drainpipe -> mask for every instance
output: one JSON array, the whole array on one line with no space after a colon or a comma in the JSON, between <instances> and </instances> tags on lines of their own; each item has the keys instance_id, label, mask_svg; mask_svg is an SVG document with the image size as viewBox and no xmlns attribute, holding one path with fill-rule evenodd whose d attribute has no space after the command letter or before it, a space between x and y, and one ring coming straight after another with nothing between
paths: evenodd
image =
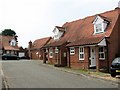
<instances>
[{"instance_id":1,"label":"drainpipe","mask_svg":"<svg viewBox=\"0 0 120 90\"><path fill-rule=\"evenodd\" d=\"M107 56L106 54L107 62L107 72L110 72L109 65L109 53L108 55L109 51L108 53L109 47L108 49L109 45L108 46L109 42L109 39L108 41L109 37L104 38L106 39L106 50Z\"/></svg>"},{"instance_id":2,"label":"drainpipe","mask_svg":"<svg viewBox=\"0 0 120 90\"><path fill-rule=\"evenodd\" d=\"M58 65L60 65L60 55L61 51L60 53L60 47L58 47Z\"/></svg>"},{"instance_id":3,"label":"drainpipe","mask_svg":"<svg viewBox=\"0 0 120 90\"><path fill-rule=\"evenodd\" d=\"M70 68L71 67L70 62L70 57L69 46L67 49L67 55L68 53L67 57L68 61L67 59L68 63L68 67Z\"/></svg>"}]
</instances>

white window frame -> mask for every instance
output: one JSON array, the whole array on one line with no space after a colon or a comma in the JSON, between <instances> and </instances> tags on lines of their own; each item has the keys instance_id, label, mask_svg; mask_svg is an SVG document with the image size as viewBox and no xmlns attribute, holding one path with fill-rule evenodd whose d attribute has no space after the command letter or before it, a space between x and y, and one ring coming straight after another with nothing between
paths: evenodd
<instances>
[{"instance_id":1,"label":"white window frame","mask_svg":"<svg viewBox=\"0 0 120 90\"><path fill-rule=\"evenodd\" d=\"M46 54L48 52L48 48L46 48L45 50Z\"/></svg>"},{"instance_id":2,"label":"white window frame","mask_svg":"<svg viewBox=\"0 0 120 90\"><path fill-rule=\"evenodd\" d=\"M12 40L11 40L10 44L11 46L15 46L16 45L16 41L14 39Z\"/></svg>"},{"instance_id":3,"label":"white window frame","mask_svg":"<svg viewBox=\"0 0 120 90\"><path fill-rule=\"evenodd\" d=\"M84 50L84 47L79 47L79 60L84 60L85 56ZM81 55L83 55L83 58L81 58ZM81 50L80 49L83 49L81 53Z\"/></svg>"},{"instance_id":4,"label":"white window frame","mask_svg":"<svg viewBox=\"0 0 120 90\"><path fill-rule=\"evenodd\" d=\"M58 47L55 47L55 53L58 53L59 52Z\"/></svg>"},{"instance_id":5,"label":"white window frame","mask_svg":"<svg viewBox=\"0 0 120 90\"><path fill-rule=\"evenodd\" d=\"M75 53L75 47L70 47L70 55L74 55Z\"/></svg>"},{"instance_id":6,"label":"white window frame","mask_svg":"<svg viewBox=\"0 0 120 90\"><path fill-rule=\"evenodd\" d=\"M101 60L105 60L105 49L104 46L100 46L99 49L101 48L103 49L103 52L102 52L99 50L99 59ZM100 58L101 54L103 54L104 55L103 59L101 56Z\"/></svg>"},{"instance_id":7,"label":"white window frame","mask_svg":"<svg viewBox=\"0 0 120 90\"><path fill-rule=\"evenodd\" d=\"M53 51L51 47L49 50L49 57L52 58L53 58Z\"/></svg>"},{"instance_id":8,"label":"white window frame","mask_svg":"<svg viewBox=\"0 0 120 90\"><path fill-rule=\"evenodd\" d=\"M10 51L6 51L6 54L10 54Z\"/></svg>"},{"instance_id":9,"label":"white window frame","mask_svg":"<svg viewBox=\"0 0 120 90\"><path fill-rule=\"evenodd\" d=\"M98 23L100 24L95 24L95 32L96 34L103 33L102 23Z\"/></svg>"}]
</instances>

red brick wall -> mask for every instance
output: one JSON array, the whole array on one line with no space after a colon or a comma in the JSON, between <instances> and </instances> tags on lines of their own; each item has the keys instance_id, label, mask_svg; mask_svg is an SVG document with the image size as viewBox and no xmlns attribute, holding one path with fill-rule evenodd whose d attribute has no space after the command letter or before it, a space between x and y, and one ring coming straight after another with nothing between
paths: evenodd
<instances>
[{"instance_id":1,"label":"red brick wall","mask_svg":"<svg viewBox=\"0 0 120 90\"><path fill-rule=\"evenodd\" d=\"M67 66L67 51L65 45L66 47L66 43L61 46L60 47L60 64L63 66ZM66 57L63 55L66 54Z\"/></svg>"},{"instance_id":2,"label":"red brick wall","mask_svg":"<svg viewBox=\"0 0 120 90\"><path fill-rule=\"evenodd\" d=\"M119 43L118 48L119 46L118 52L120 57L120 10L119 8L119 13L118 26L118 39Z\"/></svg>"},{"instance_id":3,"label":"red brick wall","mask_svg":"<svg viewBox=\"0 0 120 90\"><path fill-rule=\"evenodd\" d=\"M120 38L119 40L120 36L119 38L120 30L118 30L118 26L120 29L120 20L117 20L117 21L114 28L112 33L109 39L108 49L109 48L108 50L109 58L108 57L109 61L109 68L111 65L111 63L116 56L116 55L120 55L120 50L119 52L120 48ZM120 19L120 18L119 17L119 19Z\"/></svg>"},{"instance_id":4,"label":"red brick wall","mask_svg":"<svg viewBox=\"0 0 120 90\"><path fill-rule=\"evenodd\" d=\"M38 60L38 56L36 55L37 51L35 50L33 50L31 51L32 55L31 53L31 58L35 60Z\"/></svg>"},{"instance_id":5,"label":"red brick wall","mask_svg":"<svg viewBox=\"0 0 120 90\"><path fill-rule=\"evenodd\" d=\"M33 54L31 54L31 59L36 60L43 60L43 51L41 50L37 51L39 50L33 50L29 51ZM38 55L35 54L38 52Z\"/></svg>"},{"instance_id":6,"label":"red brick wall","mask_svg":"<svg viewBox=\"0 0 120 90\"><path fill-rule=\"evenodd\" d=\"M57 60L55 54L55 48L52 48L53 52L53 57L51 59L49 53L49 47L48 49L48 62L51 64L56 64L57 62Z\"/></svg>"},{"instance_id":7,"label":"red brick wall","mask_svg":"<svg viewBox=\"0 0 120 90\"><path fill-rule=\"evenodd\" d=\"M88 57L89 57L88 52L88 47L85 47L84 49L85 55L84 59L85 58L84 60L79 60L79 47L75 47L75 54L74 55L70 55L70 67L76 69L88 69L89 62ZM69 56L68 55L68 57L69 57Z\"/></svg>"}]
</instances>

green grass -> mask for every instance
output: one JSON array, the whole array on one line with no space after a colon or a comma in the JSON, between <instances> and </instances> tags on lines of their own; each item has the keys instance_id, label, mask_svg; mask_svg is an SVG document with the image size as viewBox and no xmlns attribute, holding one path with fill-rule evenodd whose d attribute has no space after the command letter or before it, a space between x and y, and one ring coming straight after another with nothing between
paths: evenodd
<instances>
[{"instance_id":1,"label":"green grass","mask_svg":"<svg viewBox=\"0 0 120 90\"><path fill-rule=\"evenodd\" d=\"M95 70L85 69L74 69L67 67L55 67L63 70L65 70L70 71L78 73L80 73L84 74L97 76L106 77L110 75L109 73L97 72ZM49 66L53 66L54 68L54 65L49 63L50 62L45 63Z\"/></svg>"},{"instance_id":2,"label":"green grass","mask_svg":"<svg viewBox=\"0 0 120 90\"><path fill-rule=\"evenodd\" d=\"M91 75L103 76L104 77L110 75L109 73L98 72L87 69L73 69L66 67L63 68L66 70L67 70L79 73Z\"/></svg>"}]
</instances>

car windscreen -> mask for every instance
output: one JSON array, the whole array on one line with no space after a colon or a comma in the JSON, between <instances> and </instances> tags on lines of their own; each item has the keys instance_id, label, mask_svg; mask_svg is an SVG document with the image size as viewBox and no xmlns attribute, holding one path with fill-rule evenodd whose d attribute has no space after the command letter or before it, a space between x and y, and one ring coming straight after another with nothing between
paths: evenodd
<instances>
[{"instance_id":1,"label":"car windscreen","mask_svg":"<svg viewBox=\"0 0 120 90\"><path fill-rule=\"evenodd\" d=\"M115 58L112 63L112 64L115 63L120 63L120 56L119 58Z\"/></svg>"}]
</instances>

